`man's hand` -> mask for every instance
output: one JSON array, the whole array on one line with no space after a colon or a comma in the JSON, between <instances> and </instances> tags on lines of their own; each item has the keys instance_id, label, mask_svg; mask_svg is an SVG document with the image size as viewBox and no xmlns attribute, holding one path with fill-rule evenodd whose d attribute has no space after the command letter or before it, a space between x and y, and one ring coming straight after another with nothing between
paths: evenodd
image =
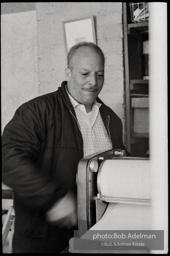
<instances>
[{"instance_id":1,"label":"man's hand","mask_svg":"<svg viewBox=\"0 0 170 256\"><path fill-rule=\"evenodd\" d=\"M71 228L77 225L77 208L76 199L75 195L71 192L68 192L63 198L53 205L51 209L46 213L47 221L54 225L57 225L58 227L65 228Z\"/></svg>"}]
</instances>

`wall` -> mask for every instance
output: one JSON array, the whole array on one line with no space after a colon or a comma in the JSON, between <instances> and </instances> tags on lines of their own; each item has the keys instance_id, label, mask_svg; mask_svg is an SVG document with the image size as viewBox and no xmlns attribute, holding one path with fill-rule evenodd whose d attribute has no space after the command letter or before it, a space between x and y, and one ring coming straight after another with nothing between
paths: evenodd
<instances>
[{"instance_id":1,"label":"wall","mask_svg":"<svg viewBox=\"0 0 170 256\"><path fill-rule=\"evenodd\" d=\"M104 3L74 3L48 2L36 3L3 3L1 6L1 53L2 59L1 64L2 116L2 130L6 123L10 120L18 106L24 102L36 96L56 90L61 83L65 78L64 70L66 66L66 54L63 25L63 21L86 18L92 15L95 17L95 22L97 43L102 49L106 57L105 76L105 83L102 91L99 97L116 112L122 120L124 126L124 91L123 56L123 42L122 19L122 2Z\"/></svg>"},{"instance_id":2,"label":"wall","mask_svg":"<svg viewBox=\"0 0 170 256\"><path fill-rule=\"evenodd\" d=\"M35 10L35 3L23 3L19 2L21 3L1 3L1 13L2 15L5 14L17 13L22 12Z\"/></svg>"},{"instance_id":3,"label":"wall","mask_svg":"<svg viewBox=\"0 0 170 256\"><path fill-rule=\"evenodd\" d=\"M38 81L37 62L38 58L37 51L37 21L36 16L35 3L1 3L1 117L1 131L3 131L4 127L12 117L16 109L24 102L38 95ZM3 247L3 253L11 253L12 244L11 243L13 228L7 236L7 243ZM13 204L13 199L2 199L2 210L8 210ZM3 225L7 215L2 215L2 223ZM6 189L6 185L2 184L2 189Z\"/></svg>"},{"instance_id":4,"label":"wall","mask_svg":"<svg viewBox=\"0 0 170 256\"><path fill-rule=\"evenodd\" d=\"M23 3L2 3L1 6L1 71L1 111L2 115L1 124L1 129L3 132L3 128L12 117L16 109L24 102L38 95L38 81L37 62L38 58L37 53L37 24L36 15L35 4Z\"/></svg>"},{"instance_id":5,"label":"wall","mask_svg":"<svg viewBox=\"0 0 170 256\"><path fill-rule=\"evenodd\" d=\"M38 41L38 55L39 59L38 63L39 93L43 94L47 92L56 90L57 88L65 78L64 70L66 66L66 53L64 35L63 22L71 20L86 18L92 15L95 17L97 41L97 43L102 49L106 57L105 76L105 83L102 91L99 97L112 108L117 113L124 123L124 85L123 62L123 43L122 20L122 2L110 3L64 3L54 3L36 3L37 17Z\"/></svg>"}]
</instances>

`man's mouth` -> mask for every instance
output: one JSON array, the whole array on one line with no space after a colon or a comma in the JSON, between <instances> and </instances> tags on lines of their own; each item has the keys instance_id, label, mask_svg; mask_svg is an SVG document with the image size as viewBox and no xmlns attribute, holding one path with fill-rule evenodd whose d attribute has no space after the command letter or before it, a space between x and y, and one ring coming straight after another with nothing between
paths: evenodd
<instances>
[{"instance_id":1,"label":"man's mouth","mask_svg":"<svg viewBox=\"0 0 170 256\"><path fill-rule=\"evenodd\" d=\"M83 90L90 92L97 92L98 90L98 88L84 88Z\"/></svg>"}]
</instances>

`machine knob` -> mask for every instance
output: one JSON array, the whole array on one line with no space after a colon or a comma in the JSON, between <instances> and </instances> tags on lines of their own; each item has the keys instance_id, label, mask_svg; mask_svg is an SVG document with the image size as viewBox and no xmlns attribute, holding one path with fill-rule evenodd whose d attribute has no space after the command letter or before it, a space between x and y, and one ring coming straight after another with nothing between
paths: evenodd
<instances>
[{"instance_id":1,"label":"machine knob","mask_svg":"<svg viewBox=\"0 0 170 256\"><path fill-rule=\"evenodd\" d=\"M89 168L91 172L97 172L99 167L98 161L96 160L92 160L90 163Z\"/></svg>"}]
</instances>

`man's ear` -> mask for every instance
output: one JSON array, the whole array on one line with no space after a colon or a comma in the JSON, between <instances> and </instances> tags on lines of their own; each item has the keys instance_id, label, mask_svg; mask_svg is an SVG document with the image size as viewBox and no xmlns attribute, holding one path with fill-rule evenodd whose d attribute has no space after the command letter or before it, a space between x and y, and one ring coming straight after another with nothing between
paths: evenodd
<instances>
[{"instance_id":1,"label":"man's ear","mask_svg":"<svg viewBox=\"0 0 170 256\"><path fill-rule=\"evenodd\" d=\"M69 81L70 81L71 77L71 70L68 68L66 68L65 71L66 80Z\"/></svg>"}]
</instances>

